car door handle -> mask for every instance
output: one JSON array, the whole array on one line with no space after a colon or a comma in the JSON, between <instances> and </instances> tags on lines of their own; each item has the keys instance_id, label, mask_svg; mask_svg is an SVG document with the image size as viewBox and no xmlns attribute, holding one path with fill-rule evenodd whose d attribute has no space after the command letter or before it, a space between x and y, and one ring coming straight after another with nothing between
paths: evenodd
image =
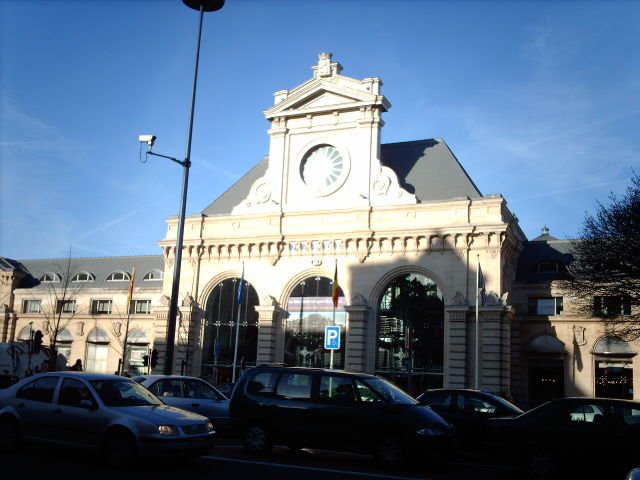
<instances>
[{"instance_id":1,"label":"car door handle","mask_svg":"<svg viewBox=\"0 0 640 480\"><path fill-rule=\"evenodd\" d=\"M198 407L201 405L198 403L194 403L190 406L194 407Z\"/></svg>"}]
</instances>

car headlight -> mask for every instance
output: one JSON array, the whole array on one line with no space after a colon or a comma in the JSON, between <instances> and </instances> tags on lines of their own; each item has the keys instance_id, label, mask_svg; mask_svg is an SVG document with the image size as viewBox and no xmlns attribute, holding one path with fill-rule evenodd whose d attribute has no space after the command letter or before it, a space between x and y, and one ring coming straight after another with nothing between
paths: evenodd
<instances>
[{"instance_id":1,"label":"car headlight","mask_svg":"<svg viewBox=\"0 0 640 480\"><path fill-rule=\"evenodd\" d=\"M207 431L210 433L215 431L213 423L210 420L207 424Z\"/></svg>"},{"instance_id":2,"label":"car headlight","mask_svg":"<svg viewBox=\"0 0 640 480\"><path fill-rule=\"evenodd\" d=\"M160 435L178 435L178 431L177 427L170 425L159 425L158 427L158 431Z\"/></svg>"},{"instance_id":3,"label":"car headlight","mask_svg":"<svg viewBox=\"0 0 640 480\"><path fill-rule=\"evenodd\" d=\"M448 433L449 432L441 428L427 427L419 429L416 433L419 435L428 436L438 436L447 435Z\"/></svg>"}]
</instances>

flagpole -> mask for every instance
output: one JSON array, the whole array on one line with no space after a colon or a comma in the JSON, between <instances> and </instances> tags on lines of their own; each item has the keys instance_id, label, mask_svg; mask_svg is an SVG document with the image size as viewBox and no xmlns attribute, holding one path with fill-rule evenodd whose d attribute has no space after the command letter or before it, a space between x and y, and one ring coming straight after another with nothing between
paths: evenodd
<instances>
[{"instance_id":1,"label":"flagpole","mask_svg":"<svg viewBox=\"0 0 640 480\"><path fill-rule=\"evenodd\" d=\"M127 310L127 318L125 328L125 333L123 343L122 356L119 369L118 374L122 376L124 374L125 362L127 354L127 348L128 338L130 319L131 309L131 305L133 298L133 290L135 279L135 266L133 266L132 271L130 282L128 295Z\"/></svg>"},{"instance_id":2,"label":"flagpole","mask_svg":"<svg viewBox=\"0 0 640 480\"><path fill-rule=\"evenodd\" d=\"M476 283L476 294L475 329L475 389L479 389L479 294L479 274L480 270L479 253L477 256Z\"/></svg>"},{"instance_id":3,"label":"flagpole","mask_svg":"<svg viewBox=\"0 0 640 480\"><path fill-rule=\"evenodd\" d=\"M236 366L238 350L239 332L241 310L242 302L242 298L241 298L244 293L244 260L242 263L242 272L238 294L238 300L237 298L238 306L236 329L235 343L234 352L234 356L232 370L233 368L232 377L232 383L235 383L236 375Z\"/></svg>"}]
</instances>

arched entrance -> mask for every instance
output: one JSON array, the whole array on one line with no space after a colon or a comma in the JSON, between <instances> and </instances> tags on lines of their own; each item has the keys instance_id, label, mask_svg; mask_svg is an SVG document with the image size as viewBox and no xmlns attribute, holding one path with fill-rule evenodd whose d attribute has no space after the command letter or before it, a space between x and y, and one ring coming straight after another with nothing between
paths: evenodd
<instances>
[{"instance_id":1,"label":"arched entrance","mask_svg":"<svg viewBox=\"0 0 640 480\"><path fill-rule=\"evenodd\" d=\"M201 376L205 377L215 385L232 382L234 355L236 359L236 379L244 368L255 365L257 349L258 327L258 314L255 309L259 302L257 293L251 284L244 280L244 290L240 303L238 299L238 292L240 284L240 278L229 278L219 283L210 294L206 304L203 338L203 348L201 368ZM235 328L239 322L239 332Z\"/></svg>"},{"instance_id":2,"label":"arched entrance","mask_svg":"<svg viewBox=\"0 0 640 480\"><path fill-rule=\"evenodd\" d=\"M411 273L396 276L384 288L378 300L377 337L376 374L386 377L411 394L416 395L429 388L437 388L443 386L444 328L444 302L442 294L433 280L421 274Z\"/></svg>"},{"instance_id":3,"label":"arched entrance","mask_svg":"<svg viewBox=\"0 0 640 480\"><path fill-rule=\"evenodd\" d=\"M312 276L301 281L293 290L287 304L287 308L289 315L285 322L285 349L284 356L285 364L293 366L316 367L330 367L330 351L324 349L324 335L325 327L329 325L340 325L341 329L340 350L334 350L333 367L337 369L344 369L344 359L346 331L346 313L344 309L344 297L342 291L338 286L338 301L335 310L332 297L333 280L319 276Z\"/></svg>"},{"instance_id":4,"label":"arched entrance","mask_svg":"<svg viewBox=\"0 0 640 480\"><path fill-rule=\"evenodd\" d=\"M593 352L595 364L595 396L599 397L629 399L633 399L633 364L632 359L637 353L633 349L629 343L618 337L613 337L607 336L600 339L594 347Z\"/></svg>"}]
</instances>

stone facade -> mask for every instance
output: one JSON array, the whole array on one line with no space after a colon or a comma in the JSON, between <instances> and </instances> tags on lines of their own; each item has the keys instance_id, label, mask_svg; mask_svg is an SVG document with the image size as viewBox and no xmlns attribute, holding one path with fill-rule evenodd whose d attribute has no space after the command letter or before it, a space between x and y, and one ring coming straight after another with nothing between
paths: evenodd
<instances>
[{"instance_id":1,"label":"stone facade","mask_svg":"<svg viewBox=\"0 0 640 480\"><path fill-rule=\"evenodd\" d=\"M285 362L293 319L299 318L299 336L304 337L303 321L317 321L303 316L305 280L316 279L316 288L338 280L341 297L332 304L344 318L344 348L338 356L342 369L389 374L394 381L406 374L403 387L410 389L412 374L435 375L442 386L478 388L512 394L524 406L557 396L606 394L634 398L633 386L640 382L636 345L608 338L599 318L579 316L571 308L571 300L561 288L562 267L571 261L567 241L558 241L546 233L528 242L501 194L482 195L444 141L438 138L393 144L382 144L383 115L390 107L378 78L355 79L342 75L342 66L324 52L312 69L313 77L295 89L276 91L274 104L264 112L270 123L270 154L199 214L186 218L179 293L179 313L174 370L223 382L218 370L221 359L232 360L233 337L253 329L256 337L246 336L242 360L236 359L236 369L267 362ZM78 311L67 318L72 341L71 357L89 360L89 335L98 328L107 334L108 354L101 368L115 372L118 358L118 327L127 306L128 282L104 282L110 271L125 271L161 271L163 280L137 283L136 297L150 300L150 310L132 317L131 328L143 333L147 350L158 350L158 372L164 369L168 307L175 264L178 218L171 217L161 246L162 256L71 260L96 272L96 280L77 292ZM16 339L28 324L45 329L43 315L25 310L25 300L45 297L51 285L36 281L52 267L45 261L0 261L0 341ZM387 297L397 279L426 279L437 287L437 298L443 308L420 339L410 337L418 326L397 313L389 319ZM412 369L419 351L411 345L435 339L427 364ZM396 336L395 351L382 352L384 322ZM95 299L113 299L112 313L98 314L89 307ZM487 294L485 303L478 306L477 267L481 266ZM325 301L318 315L330 320L331 294L311 296ZM244 306L234 300L241 277L248 290ZM383 371L391 355L406 371ZM224 330L227 352L217 343ZM557 267L550 275L549 264Z\"/></svg>"}]
</instances>

